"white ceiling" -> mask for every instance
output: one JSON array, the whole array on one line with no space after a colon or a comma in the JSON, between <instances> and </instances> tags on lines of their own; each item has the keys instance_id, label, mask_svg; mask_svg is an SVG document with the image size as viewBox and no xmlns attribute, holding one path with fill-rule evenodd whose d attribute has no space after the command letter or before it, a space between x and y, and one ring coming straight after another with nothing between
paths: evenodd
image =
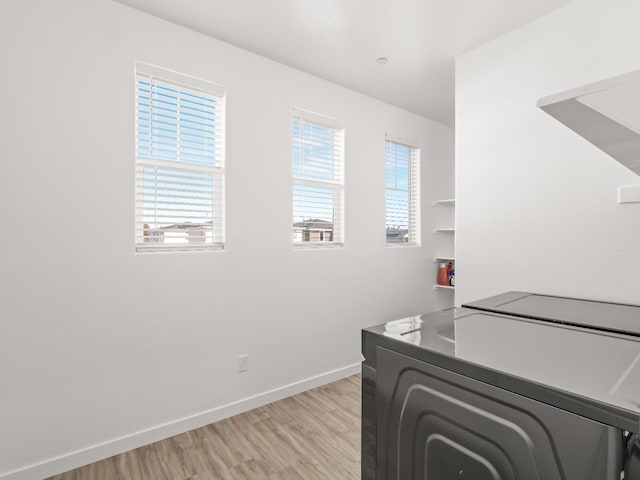
<instances>
[{"instance_id":1,"label":"white ceiling","mask_svg":"<svg viewBox=\"0 0 640 480\"><path fill-rule=\"evenodd\" d=\"M336 83L450 125L454 124L454 57L568 3L573 0L179 0L115 0L122 3ZM390 61L385 65L376 64L377 57L387 57Z\"/></svg>"}]
</instances>

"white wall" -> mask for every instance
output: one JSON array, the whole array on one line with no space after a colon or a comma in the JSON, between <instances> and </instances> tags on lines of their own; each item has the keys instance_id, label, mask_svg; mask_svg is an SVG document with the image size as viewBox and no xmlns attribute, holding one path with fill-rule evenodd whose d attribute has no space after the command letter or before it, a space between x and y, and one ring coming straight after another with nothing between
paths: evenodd
<instances>
[{"instance_id":1,"label":"white wall","mask_svg":"<svg viewBox=\"0 0 640 480\"><path fill-rule=\"evenodd\" d=\"M457 62L456 101L457 279L457 304L510 290L520 290L625 302L640 303L638 276L640 269L640 205L617 205L616 190L619 185L640 184L640 178L535 106L539 98L640 68L638 49L640 42L640 3L636 0L578 0L559 10L464 55Z\"/></svg>"},{"instance_id":2,"label":"white wall","mask_svg":"<svg viewBox=\"0 0 640 480\"><path fill-rule=\"evenodd\" d=\"M425 248L387 249L384 243L384 136L386 132L422 141L425 225L430 221L434 168L451 160L454 140L450 128L107 0L15 1L0 4L1 109L0 242L0 478L40 478L214 419L351 372L360 360L360 328L431 309L435 300L428 269L432 268L429 224L424 227ZM134 62L140 60L223 84L228 92L227 248L225 252L134 254L134 236ZM319 112L346 121L346 246L343 250L293 252L291 242L291 107ZM238 354L250 354L249 373L236 374Z\"/></svg>"}]
</instances>

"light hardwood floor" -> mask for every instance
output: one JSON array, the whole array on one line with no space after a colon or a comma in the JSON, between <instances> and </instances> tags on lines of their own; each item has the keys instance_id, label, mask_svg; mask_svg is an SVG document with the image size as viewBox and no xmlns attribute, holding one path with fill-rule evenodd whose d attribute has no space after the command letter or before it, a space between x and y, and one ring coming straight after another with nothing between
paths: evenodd
<instances>
[{"instance_id":1,"label":"light hardwood floor","mask_svg":"<svg viewBox=\"0 0 640 480\"><path fill-rule=\"evenodd\" d=\"M355 375L215 423L50 478L50 480L273 480L347 480L360 478L360 375Z\"/></svg>"}]
</instances>

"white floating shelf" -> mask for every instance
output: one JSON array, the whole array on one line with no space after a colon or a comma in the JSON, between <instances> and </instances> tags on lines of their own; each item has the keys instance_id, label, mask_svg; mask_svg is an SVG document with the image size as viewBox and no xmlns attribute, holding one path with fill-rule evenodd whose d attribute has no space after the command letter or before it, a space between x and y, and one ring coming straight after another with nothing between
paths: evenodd
<instances>
[{"instance_id":1,"label":"white floating shelf","mask_svg":"<svg viewBox=\"0 0 640 480\"><path fill-rule=\"evenodd\" d=\"M453 233L455 232L455 228L454 227L451 227L447 228L436 228L434 231L434 233Z\"/></svg>"},{"instance_id":2,"label":"white floating shelf","mask_svg":"<svg viewBox=\"0 0 640 480\"><path fill-rule=\"evenodd\" d=\"M440 205L446 206L444 205L451 206L455 205L455 199L446 199L444 200L438 200L433 202L434 207L435 206Z\"/></svg>"},{"instance_id":3,"label":"white floating shelf","mask_svg":"<svg viewBox=\"0 0 640 480\"><path fill-rule=\"evenodd\" d=\"M435 263L446 262L455 262L455 257L435 257L434 260Z\"/></svg>"},{"instance_id":4,"label":"white floating shelf","mask_svg":"<svg viewBox=\"0 0 640 480\"><path fill-rule=\"evenodd\" d=\"M436 284L435 286L434 284L434 290L438 289L453 290L456 288L453 286L440 285Z\"/></svg>"}]
</instances>

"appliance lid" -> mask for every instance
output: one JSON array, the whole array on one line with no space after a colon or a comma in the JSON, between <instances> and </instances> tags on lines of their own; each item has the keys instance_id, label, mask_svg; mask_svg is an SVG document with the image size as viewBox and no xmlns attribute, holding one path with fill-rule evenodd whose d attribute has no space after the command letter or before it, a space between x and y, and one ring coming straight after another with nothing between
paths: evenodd
<instances>
[{"instance_id":1,"label":"appliance lid","mask_svg":"<svg viewBox=\"0 0 640 480\"><path fill-rule=\"evenodd\" d=\"M640 336L640 306L562 297L524 292L510 292L465 304L463 307L479 310L566 324L608 332L623 333L629 335Z\"/></svg>"},{"instance_id":2,"label":"appliance lid","mask_svg":"<svg viewBox=\"0 0 640 480\"><path fill-rule=\"evenodd\" d=\"M464 307L424 315L365 329L366 349L365 358L371 358L377 348L381 347L442 368L557 407L569 412L636 433L640 433L640 336L616 333L530 318L470 309Z\"/></svg>"},{"instance_id":3,"label":"appliance lid","mask_svg":"<svg viewBox=\"0 0 640 480\"><path fill-rule=\"evenodd\" d=\"M640 338L520 318L507 317L497 314L478 312L472 315L461 316L455 319L455 357L459 359L552 387L640 413Z\"/></svg>"}]
</instances>

